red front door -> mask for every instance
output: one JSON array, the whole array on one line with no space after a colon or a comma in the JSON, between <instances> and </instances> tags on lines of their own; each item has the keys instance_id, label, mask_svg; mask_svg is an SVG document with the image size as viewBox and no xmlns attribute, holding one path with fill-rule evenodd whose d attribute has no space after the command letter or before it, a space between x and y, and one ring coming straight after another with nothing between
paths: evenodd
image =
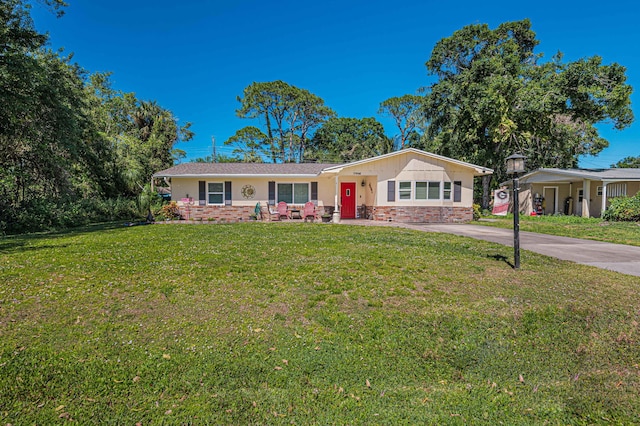
<instances>
[{"instance_id":1,"label":"red front door","mask_svg":"<svg viewBox=\"0 0 640 426\"><path fill-rule=\"evenodd\" d=\"M355 219L356 215L356 182L345 182L341 184L341 206L340 215L341 219Z\"/></svg>"}]
</instances>

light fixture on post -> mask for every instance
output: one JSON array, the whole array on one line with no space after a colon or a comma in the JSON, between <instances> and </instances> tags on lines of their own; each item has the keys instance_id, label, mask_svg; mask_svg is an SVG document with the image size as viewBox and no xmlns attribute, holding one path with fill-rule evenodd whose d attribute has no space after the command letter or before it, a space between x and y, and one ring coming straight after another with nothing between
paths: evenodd
<instances>
[{"instance_id":1,"label":"light fixture on post","mask_svg":"<svg viewBox=\"0 0 640 426\"><path fill-rule=\"evenodd\" d=\"M513 175L513 203L514 207L513 211L514 215L514 268L518 270L520 266L519 233L519 182L518 175L525 171L525 159L526 157L520 154L514 154L506 158L507 175Z\"/></svg>"},{"instance_id":2,"label":"light fixture on post","mask_svg":"<svg viewBox=\"0 0 640 426\"><path fill-rule=\"evenodd\" d=\"M361 184L362 187L365 187L366 185L366 180L364 179L362 179Z\"/></svg>"}]
</instances>

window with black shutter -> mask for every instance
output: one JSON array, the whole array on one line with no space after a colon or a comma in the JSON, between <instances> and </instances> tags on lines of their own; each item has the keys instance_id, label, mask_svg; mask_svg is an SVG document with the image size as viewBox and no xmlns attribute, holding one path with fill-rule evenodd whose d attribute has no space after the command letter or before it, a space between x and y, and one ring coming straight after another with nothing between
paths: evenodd
<instances>
[{"instance_id":1,"label":"window with black shutter","mask_svg":"<svg viewBox=\"0 0 640 426\"><path fill-rule=\"evenodd\" d=\"M206 188L206 182L204 181L199 181L199 205L206 205L206 199L207 195Z\"/></svg>"},{"instance_id":2,"label":"window with black shutter","mask_svg":"<svg viewBox=\"0 0 640 426\"><path fill-rule=\"evenodd\" d=\"M395 181L391 180L389 181L388 182L388 194L387 201L390 202L394 202L395 200Z\"/></svg>"},{"instance_id":3,"label":"window with black shutter","mask_svg":"<svg viewBox=\"0 0 640 426\"><path fill-rule=\"evenodd\" d=\"M232 182L230 181L225 181L224 185L225 191L225 205L229 207L232 203Z\"/></svg>"},{"instance_id":4,"label":"window with black shutter","mask_svg":"<svg viewBox=\"0 0 640 426\"><path fill-rule=\"evenodd\" d=\"M462 185L461 181L454 181L454 197L453 201L456 202L460 202L461 200L461 193Z\"/></svg>"},{"instance_id":5,"label":"window with black shutter","mask_svg":"<svg viewBox=\"0 0 640 426\"><path fill-rule=\"evenodd\" d=\"M316 206L318 203L318 182L311 182L311 197L310 201L314 203Z\"/></svg>"},{"instance_id":6,"label":"window with black shutter","mask_svg":"<svg viewBox=\"0 0 640 426\"><path fill-rule=\"evenodd\" d=\"M276 185L275 181L269 181L268 184L268 201L269 205L275 205L276 193Z\"/></svg>"}]
</instances>

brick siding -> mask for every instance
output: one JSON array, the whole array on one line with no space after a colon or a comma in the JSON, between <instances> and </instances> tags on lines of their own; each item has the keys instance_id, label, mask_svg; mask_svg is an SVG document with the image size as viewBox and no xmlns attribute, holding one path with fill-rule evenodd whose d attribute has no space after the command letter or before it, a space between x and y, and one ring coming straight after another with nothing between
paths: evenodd
<instances>
[{"instance_id":1,"label":"brick siding","mask_svg":"<svg viewBox=\"0 0 640 426\"><path fill-rule=\"evenodd\" d=\"M222 222L229 223L250 221L255 210L255 206L216 206L208 205L202 206L196 205L188 206L180 205L179 209L182 219L191 221L214 222ZM262 205L262 209L264 220L269 220L269 215L266 209L266 205ZM317 212L318 216L322 215L324 211L323 207L318 207ZM291 206L302 210L304 206ZM275 205L271 207L275 210Z\"/></svg>"},{"instance_id":2,"label":"brick siding","mask_svg":"<svg viewBox=\"0 0 640 426\"><path fill-rule=\"evenodd\" d=\"M473 211L472 207L426 207L404 206L386 206L382 207L372 207L372 219L379 221L392 221L406 223L448 223L467 222L473 220Z\"/></svg>"},{"instance_id":3,"label":"brick siding","mask_svg":"<svg viewBox=\"0 0 640 426\"><path fill-rule=\"evenodd\" d=\"M446 223L467 222L473 220L473 211L471 207L426 207L404 206L392 206L376 207L366 206L366 212L360 209L359 214L360 218L367 218L378 221L390 221L406 223ZM179 206L180 212L183 219L207 222L224 222L228 223L250 221L255 208L251 206L189 206L187 211L187 206ZM269 215L265 211L266 207L262 207L265 220L269 220ZM321 206L318 210L319 217L324 211Z\"/></svg>"}]
</instances>

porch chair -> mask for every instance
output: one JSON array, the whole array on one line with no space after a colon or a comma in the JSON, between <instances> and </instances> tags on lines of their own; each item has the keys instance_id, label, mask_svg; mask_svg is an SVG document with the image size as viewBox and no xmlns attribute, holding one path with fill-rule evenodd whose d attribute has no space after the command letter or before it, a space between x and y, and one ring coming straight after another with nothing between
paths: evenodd
<instances>
[{"instance_id":1,"label":"porch chair","mask_svg":"<svg viewBox=\"0 0 640 426\"><path fill-rule=\"evenodd\" d=\"M309 217L312 223L317 217L316 209L314 203L309 201L305 203L302 216L302 218L303 216L305 223Z\"/></svg>"},{"instance_id":2,"label":"porch chair","mask_svg":"<svg viewBox=\"0 0 640 426\"><path fill-rule=\"evenodd\" d=\"M277 210L279 214L279 219L281 220L283 216L284 217L290 219L291 219L291 215L288 209L287 203L283 201L280 201L277 206Z\"/></svg>"},{"instance_id":3,"label":"porch chair","mask_svg":"<svg viewBox=\"0 0 640 426\"><path fill-rule=\"evenodd\" d=\"M280 214L278 210L273 208L272 206L267 203L267 211L269 215L269 221L279 221L280 219Z\"/></svg>"}]
</instances>

